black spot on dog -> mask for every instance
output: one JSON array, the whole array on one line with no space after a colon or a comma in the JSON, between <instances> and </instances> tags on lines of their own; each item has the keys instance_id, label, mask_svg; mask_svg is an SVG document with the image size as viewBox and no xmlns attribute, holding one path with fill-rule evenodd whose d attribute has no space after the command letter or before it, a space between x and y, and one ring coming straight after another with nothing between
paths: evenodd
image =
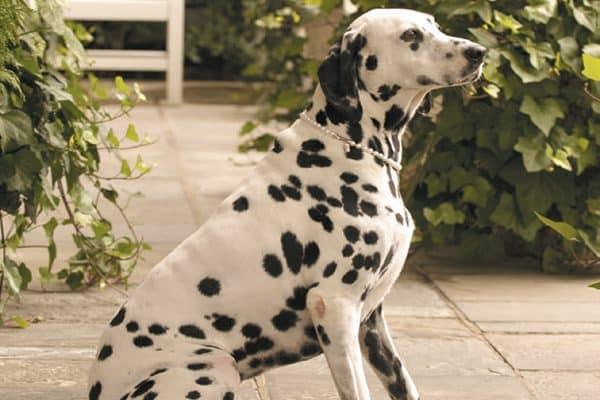
<instances>
[{"instance_id":1,"label":"black spot on dog","mask_svg":"<svg viewBox=\"0 0 600 400\"><path fill-rule=\"evenodd\" d=\"M103 361L109 357L113 354L113 351L112 346L108 345L104 345L101 349L98 354L98 359L99 361Z\"/></svg>"},{"instance_id":2,"label":"black spot on dog","mask_svg":"<svg viewBox=\"0 0 600 400\"><path fill-rule=\"evenodd\" d=\"M143 335L138 335L140 336L136 336L133 340L134 345L141 348L146 347L152 346L153 345L153 341L150 337Z\"/></svg>"},{"instance_id":3,"label":"black spot on dog","mask_svg":"<svg viewBox=\"0 0 600 400\"><path fill-rule=\"evenodd\" d=\"M343 208L345 212L352 216L359 216L358 203L358 195L355 190L348 186L341 186L340 190L342 198Z\"/></svg>"},{"instance_id":4,"label":"black spot on dog","mask_svg":"<svg viewBox=\"0 0 600 400\"><path fill-rule=\"evenodd\" d=\"M358 269L362 268L365 264L365 257L364 255L359 253L353 257L352 262L353 268Z\"/></svg>"},{"instance_id":5,"label":"black spot on dog","mask_svg":"<svg viewBox=\"0 0 600 400\"><path fill-rule=\"evenodd\" d=\"M345 172L340 175L340 179L344 181L345 183L350 184L357 182L359 178L356 174L349 172Z\"/></svg>"},{"instance_id":6,"label":"black spot on dog","mask_svg":"<svg viewBox=\"0 0 600 400\"><path fill-rule=\"evenodd\" d=\"M347 257L351 256L354 252L354 251L353 247L349 244L346 244L342 250L342 253L343 257Z\"/></svg>"},{"instance_id":7,"label":"black spot on dog","mask_svg":"<svg viewBox=\"0 0 600 400\"><path fill-rule=\"evenodd\" d=\"M222 400L234 400L234 393L229 391L225 393Z\"/></svg>"},{"instance_id":8,"label":"black spot on dog","mask_svg":"<svg viewBox=\"0 0 600 400\"><path fill-rule=\"evenodd\" d=\"M283 150L283 148L280 143L276 138L274 141L274 145L272 151L275 153L281 153Z\"/></svg>"},{"instance_id":9,"label":"black spot on dog","mask_svg":"<svg viewBox=\"0 0 600 400\"><path fill-rule=\"evenodd\" d=\"M404 111L395 104L390 107L390 109L386 111L384 124L384 128L389 131L395 131L399 130L406 120Z\"/></svg>"},{"instance_id":10,"label":"black spot on dog","mask_svg":"<svg viewBox=\"0 0 600 400\"><path fill-rule=\"evenodd\" d=\"M366 299L369 292L369 288L367 287L363 292L361 295L360 299L361 301L365 301L365 299Z\"/></svg>"},{"instance_id":11,"label":"black spot on dog","mask_svg":"<svg viewBox=\"0 0 600 400\"><path fill-rule=\"evenodd\" d=\"M317 333L315 327L312 325L306 325L304 329L304 334L309 338L315 341L319 340L318 339Z\"/></svg>"},{"instance_id":12,"label":"black spot on dog","mask_svg":"<svg viewBox=\"0 0 600 400\"><path fill-rule=\"evenodd\" d=\"M143 398L143 400L153 400L157 398L158 394L157 392L151 391L152 392L148 392Z\"/></svg>"},{"instance_id":13,"label":"black spot on dog","mask_svg":"<svg viewBox=\"0 0 600 400\"><path fill-rule=\"evenodd\" d=\"M334 262L330 262L325 268L323 272L323 277L326 278L327 278L334 274L337 267L337 264Z\"/></svg>"},{"instance_id":14,"label":"black spot on dog","mask_svg":"<svg viewBox=\"0 0 600 400\"><path fill-rule=\"evenodd\" d=\"M298 320L299 320L298 316L295 312L288 310L283 310L272 318L271 322L276 329L280 331L286 331L295 326Z\"/></svg>"},{"instance_id":15,"label":"black spot on dog","mask_svg":"<svg viewBox=\"0 0 600 400\"><path fill-rule=\"evenodd\" d=\"M326 198L326 194L324 190L320 187L315 185L309 185L308 187L307 185L307 190L310 196L314 199L320 201L324 200Z\"/></svg>"},{"instance_id":16,"label":"black spot on dog","mask_svg":"<svg viewBox=\"0 0 600 400\"><path fill-rule=\"evenodd\" d=\"M259 358L254 358L249 362L249 366L254 369L258 368L262 363L262 360Z\"/></svg>"},{"instance_id":17,"label":"black spot on dog","mask_svg":"<svg viewBox=\"0 0 600 400\"><path fill-rule=\"evenodd\" d=\"M306 111L310 111L313 107L314 105L313 101L309 101L306 108Z\"/></svg>"},{"instance_id":18,"label":"black spot on dog","mask_svg":"<svg viewBox=\"0 0 600 400\"><path fill-rule=\"evenodd\" d=\"M191 363L187 365L187 368L190 370L195 370L193 371L206 369L209 365L206 363Z\"/></svg>"},{"instance_id":19,"label":"black spot on dog","mask_svg":"<svg viewBox=\"0 0 600 400\"><path fill-rule=\"evenodd\" d=\"M333 197L327 197L327 202L330 206L335 207L337 208L342 207L342 202L339 200Z\"/></svg>"},{"instance_id":20,"label":"black spot on dog","mask_svg":"<svg viewBox=\"0 0 600 400\"><path fill-rule=\"evenodd\" d=\"M195 380L196 384L204 386L210 385L214 382L213 381L211 378L207 377L199 377L196 381Z\"/></svg>"},{"instance_id":21,"label":"black spot on dog","mask_svg":"<svg viewBox=\"0 0 600 400\"><path fill-rule=\"evenodd\" d=\"M432 79L431 78L424 75L420 75L418 76L417 77L417 83L421 85L427 86L428 85L436 84L436 82Z\"/></svg>"},{"instance_id":22,"label":"black spot on dog","mask_svg":"<svg viewBox=\"0 0 600 400\"><path fill-rule=\"evenodd\" d=\"M315 264L318 260L320 253L320 252L319 248L316 242L312 241L306 245L304 249L303 264L307 266L308 267L310 267Z\"/></svg>"},{"instance_id":23,"label":"black spot on dog","mask_svg":"<svg viewBox=\"0 0 600 400\"><path fill-rule=\"evenodd\" d=\"M360 232L355 226L349 225L344 228L344 233L345 237L348 241L352 243L356 243L359 239Z\"/></svg>"},{"instance_id":24,"label":"black spot on dog","mask_svg":"<svg viewBox=\"0 0 600 400\"><path fill-rule=\"evenodd\" d=\"M323 228L326 232L331 232L334 228L332 220L328 217L326 213L322 207L316 206L318 207L313 207L308 210L308 214L312 220L321 224Z\"/></svg>"},{"instance_id":25,"label":"black spot on dog","mask_svg":"<svg viewBox=\"0 0 600 400\"><path fill-rule=\"evenodd\" d=\"M213 321L212 326L216 329L223 332L227 332L231 330L234 326L236 322L235 319L232 318L226 315L216 315L215 313L216 319Z\"/></svg>"},{"instance_id":26,"label":"black spot on dog","mask_svg":"<svg viewBox=\"0 0 600 400\"><path fill-rule=\"evenodd\" d=\"M316 122L323 126L326 126L327 124L327 115L324 110L320 110L316 115Z\"/></svg>"},{"instance_id":27,"label":"black spot on dog","mask_svg":"<svg viewBox=\"0 0 600 400\"><path fill-rule=\"evenodd\" d=\"M315 355L321 353L321 347L316 343L312 342L310 343L306 343L301 347L300 352L304 357L307 357Z\"/></svg>"},{"instance_id":28,"label":"black spot on dog","mask_svg":"<svg viewBox=\"0 0 600 400\"><path fill-rule=\"evenodd\" d=\"M249 206L249 204L248 200L245 196L241 196L233 202L233 209L238 212L242 212L247 210Z\"/></svg>"},{"instance_id":29,"label":"black spot on dog","mask_svg":"<svg viewBox=\"0 0 600 400\"><path fill-rule=\"evenodd\" d=\"M325 328L321 325L317 325L317 331L319 338L320 336L321 341L324 345L328 345L331 344L331 341L328 335L325 330Z\"/></svg>"},{"instance_id":30,"label":"black spot on dog","mask_svg":"<svg viewBox=\"0 0 600 400\"><path fill-rule=\"evenodd\" d=\"M361 125L358 123L354 123L354 122L349 124L347 129L347 133L351 140L352 140L357 143L361 142L363 138L363 131Z\"/></svg>"},{"instance_id":31,"label":"black spot on dog","mask_svg":"<svg viewBox=\"0 0 600 400\"><path fill-rule=\"evenodd\" d=\"M378 61L377 57L375 55L371 55L367 57L367 59L365 65L367 69L368 70L372 71L376 69L377 69Z\"/></svg>"},{"instance_id":32,"label":"black spot on dog","mask_svg":"<svg viewBox=\"0 0 600 400\"><path fill-rule=\"evenodd\" d=\"M285 232L281 237L281 242L282 248L288 267L292 273L297 274L299 273L302 264L303 254L303 249L302 245L298 240L295 234L291 232Z\"/></svg>"},{"instance_id":33,"label":"black spot on dog","mask_svg":"<svg viewBox=\"0 0 600 400\"><path fill-rule=\"evenodd\" d=\"M395 398L398 399L402 399L406 398L407 393L406 388L404 384L397 382L395 382L388 385L388 390L390 394L391 395Z\"/></svg>"},{"instance_id":34,"label":"black spot on dog","mask_svg":"<svg viewBox=\"0 0 600 400\"><path fill-rule=\"evenodd\" d=\"M299 199L300 201L302 196L300 192L297 188L286 185L282 185L281 188L283 192L287 197L298 201Z\"/></svg>"},{"instance_id":35,"label":"black spot on dog","mask_svg":"<svg viewBox=\"0 0 600 400\"><path fill-rule=\"evenodd\" d=\"M381 100L386 101L387 101L391 98L397 94L401 87L399 85L395 84L391 86L386 84L382 85L378 88L378 90L379 96Z\"/></svg>"},{"instance_id":36,"label":"black spot on dog","mask_svg":"<svg viewBox=\"0 0 600 400\"><path fill-rule=\"evenodd\" d=\"M196 326L191 324L187 324L185 325L181 325L179 328L179 332L185 336L188 337L198 339L205 339L206 337L203 331L203 330Z\"/></svg>"},{"instance_id":37,"label":"black spot on dog","mask_svg":"<svg viewBox=\"0 0 600 400\"><path fill-rule=\"evenodd\" d=\"M371 121L374 127L379 131L381 126L381 123L379 122L380 121L374 118L371 118Z\"/></svg>"},{"instance_id":38,"label":"black spot on dog","mask_svg":"<svg viewBox=\"0 0 600 400\"><path fill-rule=\"evenodd\" d=\"M363 158L363 151L360 149L356 147L352 146L348 152L346 152L346 158L354 160L362 160Z\"/></svg>"},{"instance_id":39,"label":"black spot on dog","mask_svg":"<svg viewBox=\"0 0 600 400\"><path fill-rule=\"evenodd\" d=\"M161 335L166 333L168 329L167 327L155 323L155 324L150 325L148 328L149 333L153 334L154 335Z\"/></svg>"},{"instance_id":40,"label":"black spot on dog","mask_svg":"<svg viewBox=\"0 0 600 400\"><path fill-rule=\"evenodd\" d=\"M287 365L292 364L297 362L301 359L300 355L296 353L292 353L284 351L281 351L276 354L277 361L279 365Z\"/></svg>"},{"instance_id":41,"label":"black spot on dog","mask_svg":"<svg viewBox=\"0 0 600 400\"><path fill-rule=\"evenodd\" d=\"M348 271L342 278L342 282L346 284L352 284L356 281L358 277L358 273L355 269Z\"/></svg>"},{"instance_id":42,"label":"black spot on dog","mask_svg":"<svg viewBox=\"0 0 600 400\"><path fill-rule=\"evenodd\" d=\"M244 336L248 338L254 338L259 337L262 331L261 327L255 324L251 323L248 323L243 326L241 331Z\"/></svg>"},{"instance_id":43,"label":"black spot on dog","mask_svg":"<svg viewBox=\"0 0 600 400\"><path fill-rule=\"evenodd\" d=\"M331 166L332 162L330 161L332 160L327 157L316 154L310 154L303 151L299 151L297 158L297 165L303 168L310 168L314 166L317 167L323 168Z\"/></svg>"},{"instance_id":44,"label":"black spot on dog","mask_svg":"<svg viewBox=\"0 0 600 400\"><path fill-rule=\"evenodd\" d=\"M136 332L138 329L139 331L139 324L135 321L129 321L131 322L127 323L126 328L128 332Z\"/></svg>"},{"instance_id":45,"label":"black spot on dog","mask_svg":"<svg viewBox=\"0 0 600 400\"><path fill-rule=\"evenodd\" d=\"M302 187L302 183L298 176L294 175L289 175L288 180L293 185L298 188L300 188Z\"/></svg>"},{"instance_id":46,"label":"black spot on dog","mask_svg":"<svg viewBox=\"0 0 600 400\"><path fill-rule=\"evenodd\" d=\"M278 202L282 202L285 201L285 197L281 189L276 186L272 184L268 186L268 193L274 200Z\"/></svg>"},{"instance_id":47,"label":"black spot on dog","mask_svg":"<svg viewBox=\"0 0 600 400\"><path fill-rule=\"evenodd\" d=\"M384 347L378 335L371 330L366 333L364 340L364 343L367 349L368 357L369 361L373 367L384 375L389 377L393 375L391 354L384 352Z\"/></svg>"},{"instance_id":48,"label":"black spot on dog","mask_svg":"<svg viewBox=\"0 0 600 400\"><path fill-rule=\"evenodd\" d=\"M403 223L404 225L404 219L401 213L397 213L396 212L395 217L398 223L402 225Z\"/></svg>"},{"instance_id":49,"label":"black spot on dog","mask_svg":"<svg viewBox=\"0 0 600 400\"><path fill-rule=\"evenodd\" d=\"M185 398L191 400L195 400L200 398L201 396L201 395L198 391L194 390L192 391L190 391L187 393Z\"/></svg>"},{"instance_id":50,"label":"black spot on dog","mask_svg":"<svg viewBox=\"0 0 600 400\"><path fill-rule=\"evenodd\" d=\"M266 337L261 337L255 340L248 341L244 344L244 348L247 355L253 355L261 351L266 351L272 348L274 345L273 341Z\"/></svg>"},{"instance_id":51,"label":"black spot on dog","mask_svg":"<svg viewBox=\"0 0 600 400\"><path fill-rule=\"evenodd\" d=\"M277 277L281 274L283 270L281 262L277 256L272 254L266 254L263 259L263 268L269 275L273 277Z\"/></svg>"},{"instance_id":52,"label":"black spot on dog","mask_svg":"<svg viewBox=\"0 0 600 400\"><path fill-rule=\"evenodd\" d=\"M221 287L220 282L216 279L210 277L206 277L200 281L198 285L198 289L203 296L211 297L216 295L220 293Z\"/></svg>"},{"instance_id":53,"label":"black spot on dog","mask_svg":"<svg viewBox=\"0 0 600 400\"><path fill-rule=\"evenodd\" d=\"M377 193L378 191L377 187L371 184L366 184L362 185L363 190L370 193Z\"/></svg>"},{"instance_id":54,"label":"black spot on dog","mask_svg":"<svg viewBox=\"0 0 600 400\"><path fill-rule=\"evenodd\" d=\"M414 51L417 51L419 48L419 43L411 43L410 45L410 49Z\"/></svg>"},{"instance_id":55,"label":"black spot on dog","mask_svg":"<svg viewBox=\"0 0 600 400\"><path fill-rule=\"evenodd\" d=\"M304 286L299 286L294 288L294 292L293 296L288 298L286 301L286 305L291 309L300 311L306 309L306 298L307 290Z\"/></svg>"},{"instance_id":56,"label":"black spot on dog","mask_svg":"<svg viewBox=\"0 0 600 400\"><path fill-rule=\"evenodd\" d=\"M151 377L154 376L161 374L167 371L169 369L165 368L160 368L156 370L150 374Z\"/></svg>"},{"instance_id":57,"label":"black spot on dog","mask_svg":"<svg viewBox=\"0 0 600 400\"><path fill-rule=\"evenodd\" d=\"M96 382L90 389L88 398L90 399L88 400L98 400L100 395L102 391L102 385L100 382Z\"/></svg>"},{"instance_id":58,"label":"black spot on dog","mask_svg":"<svg viewBox=\"0 0 600 400\"><path fill-rule=\"evenodd\" d=\"M117 313L112 320L111 319L110 325L114 327L119 325L123 322L125 317L126 311L125 307L121 307Z\"/></svg>"},{"instance_id":59,"label":"black spot on dog","mask_svg":"<svg viewBox=\"0 0 600 400\"><path fill-rule=\"evenodd\" d=\"M454 54L450 52L447 52L445 55L446 58L449 59L453 58L454 56Z\"/></svg>"},{"instance_id":60,"label":"black spot on dog","mask_svg":"<svg viewBox=\"0 0 600 400\"><path fill-rule=\"evenodd\" d=\"M144 394L150 390L155 384L155 380L147 379L140 382L135 386L135 390L130 397L134 398L138 397Z\"/></svg>"},{"instance_id":61,"label":"black spot on dog","mask_svg":"<svg viewBox=\"0 0 600 400\"><path fill-rule=\"evenodd\" d=\"M246 352L242 349L235 349L232 353L232 355L236 362L238 362L244 360L247 356Z\"/></svg>"},{"instance_id":62,"label":"black spot on dog","mask_svg":"<svg viewBox=\"0 0 600 400\"><path fill-rule=\"evenodd\" d=\"M382 273L386 271L393 258L394 254L394 249L392 245L389 250L386 256L382 265Z\"/></svg>"},{"instance_id":63,"label":"black spot on dog","mask_svg":"<svg viewBox=\"0 0 600 400\"><path fill-rule=\"evenodd\" d=\"M325 145L320 140L314 139L310 139L305 141L302 143L302 148L304 151L311 152L319 152L325 149Z\"/></svg>"},{"instance_id":64,"label":"black spot on dog","mask_svg":"<svg viewBox=\"0 0 600 400\"><path fill-rule=\"evenodd\" d=\"M376 205L372 203L365 200L360 201L360 208L362 212L370 217L373 217L377 215L377 209Z\"/></svg>"}]
</instances>

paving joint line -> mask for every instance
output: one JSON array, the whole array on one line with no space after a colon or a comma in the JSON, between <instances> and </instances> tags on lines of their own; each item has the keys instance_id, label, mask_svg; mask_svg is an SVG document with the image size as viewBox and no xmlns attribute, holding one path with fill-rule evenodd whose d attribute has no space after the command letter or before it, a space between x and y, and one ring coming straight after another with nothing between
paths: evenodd
<instances>
[{"instance_id":1,"label":"paving joint line","mask_svg":"<svg viewBox=\"0 0 600 400\"><path fill-rule=\"evenodd\" d=\"M535 392L526 381L520 371L513 366L494 344L489 341L482 330L477 325L477 324L468 319L466 315L438 285L422 266L425 263L421 260L415 267L417 271L434 290L441 296L444 301L451 309L458 319L471 333L471 334L479 339L489 347L494 353L498 355L505 364L509 367L522 383L533 399L538 399L538 398Z\"/></svg>"}]
</instances>

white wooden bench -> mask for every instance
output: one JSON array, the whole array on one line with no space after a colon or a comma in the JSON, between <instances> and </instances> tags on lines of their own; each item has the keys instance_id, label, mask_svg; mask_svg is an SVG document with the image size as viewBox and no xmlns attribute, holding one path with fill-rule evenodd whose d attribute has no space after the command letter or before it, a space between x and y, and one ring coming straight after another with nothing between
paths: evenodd
<instances>
[{"instance_id":1,"label":"white wooden bench","mask_svg":"<svg viewBox=\"0 0 600 400\"><path fill-rule=\"evenodd\" d=\"M65 18L72 20L85 21L158 21L167 23L166 51L134 50L89 50L88 54L93 63L89 68L93 70L106 71L166 71L167 89L167 102L171 104L178 104L182 102L183 78L184 9L184 0L66 0L65 11Z\"/></svg>"}]
</instances>

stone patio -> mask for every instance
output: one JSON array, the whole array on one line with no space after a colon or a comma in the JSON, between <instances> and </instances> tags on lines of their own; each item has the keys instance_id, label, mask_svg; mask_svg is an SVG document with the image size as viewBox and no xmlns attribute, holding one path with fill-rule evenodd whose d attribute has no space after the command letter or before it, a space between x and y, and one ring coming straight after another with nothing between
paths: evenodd
<instances>
[{"instance_id":1,"label":"stone patio","mask_svg":"<svg viewBox=\"0 0 600 400\"><path fill-rule=\"evenodd\" d=\"M421 255L410 259L409 265L386 302L386 311L395 342L418 386L423 400L597 400L600 396L600 291L586 287L600 277L543 275L525 262L502 265L466 265L441 256ZM154 246L133 276L133 283L139 282L153 265L200 225L218 204L241 180L259 155L241 155L236 152L238 127L252 114L249 107L187 104L177 108L149 105L137 108L132 117L138 129L160 139L158 143L142 150L145 160L157 162L155 170L144 179L119 185L129 192L142 191L146 197L134 200L128 212L140 234ZM0 400L82 400L86 398L85 389L87 371L101 330L124 297L110 288L72 293L57 285L44 294L36 282L23 296L22 304L9 306L6 314L41 319L27 330L0 328ZM245 382L238 398L267 400L310 399L337 399L325 359L321 356L311 361L275 370L255 380ZM64 230L57 239L61 259L68 257L74 248ZM46 252L28 251L21 256L32 266L42 265ZM369 380L373 399L388 398L369 370ZM115 126L123 131L129 121L121 120ZM118 168L117 164L107 162L106 169Z\"/></svg>"}]
</instances>

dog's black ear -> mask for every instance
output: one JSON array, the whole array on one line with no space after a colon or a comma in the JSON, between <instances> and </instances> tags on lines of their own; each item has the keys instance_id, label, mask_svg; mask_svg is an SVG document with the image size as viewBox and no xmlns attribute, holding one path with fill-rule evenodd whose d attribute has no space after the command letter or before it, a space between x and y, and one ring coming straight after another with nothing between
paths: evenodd
<instances>
[{"instance_id":1,"label":"dog's black ear","mask_svg":"<svg viewBox=\"0 0 600 400\"><path fill-rule=\"evenodd\" d=\"M433 97L431 93L432 92L428 92L425 96L421 104L417 110L417 113L424 115L428 114L431 110L433 101Z\"/></svg>"},{"instance_id":2,"label":"dog's black ear","mask_svg":"<svg viewBox=\"0 0 600 400\"><path fill-rule=\"evenodd\" d=\"M329 105L346 118L352 121L356 121L360 119L362 113L358 101L358 68L360 59L359 52L366 44L366 38L361 34L352 30L345 33L343 37L332 47L324 61L320 66L318 72L318 79L327 101Z\"/></svg>"}]
</instances>

